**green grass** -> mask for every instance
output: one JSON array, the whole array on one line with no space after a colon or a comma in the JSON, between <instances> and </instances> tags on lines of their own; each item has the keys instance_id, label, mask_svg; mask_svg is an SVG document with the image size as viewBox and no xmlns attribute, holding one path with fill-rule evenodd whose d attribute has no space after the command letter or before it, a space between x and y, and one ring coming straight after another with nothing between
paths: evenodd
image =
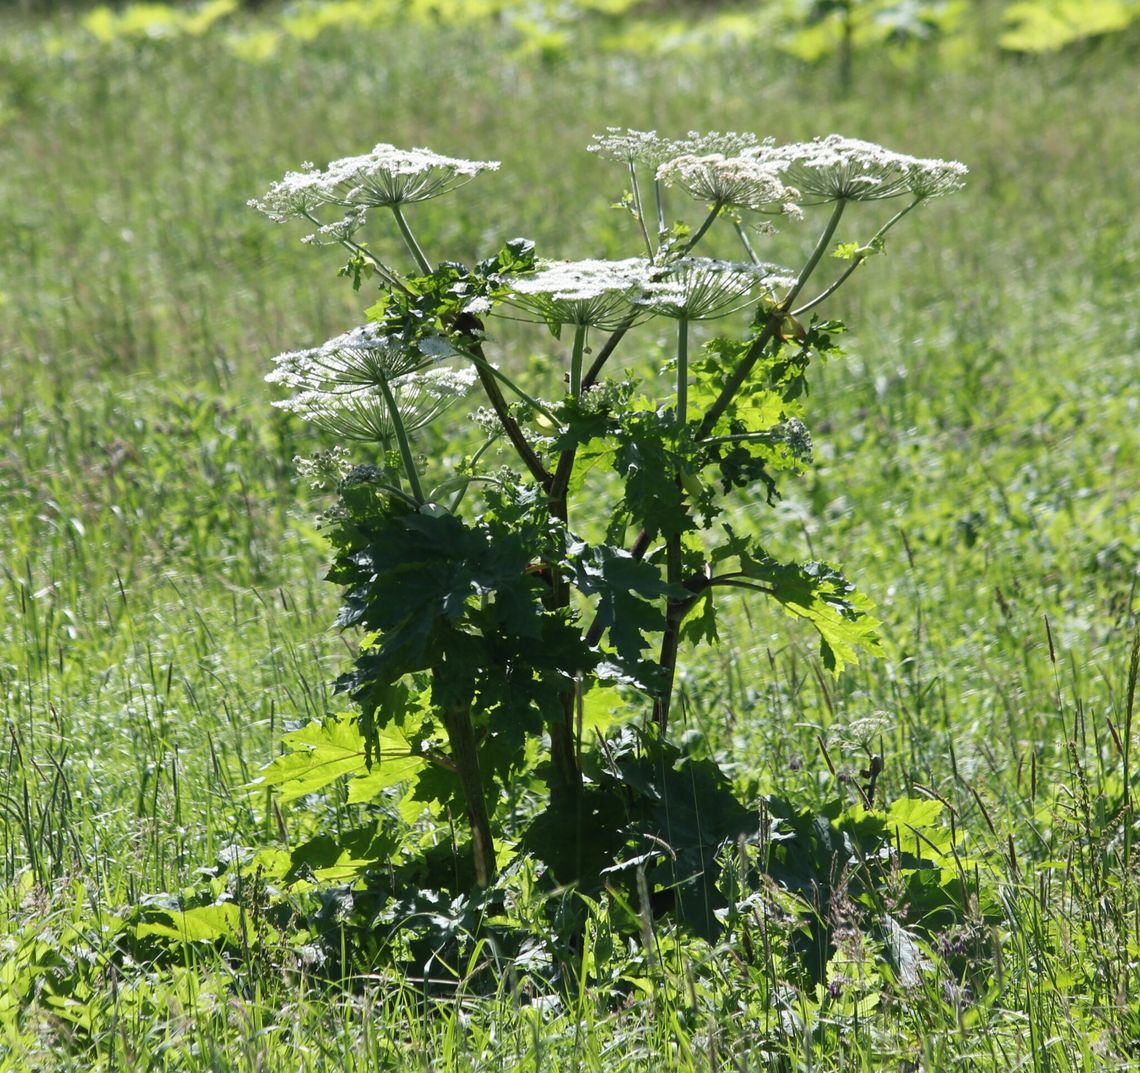
<instances>
[{"instance_id":1,"label":"green grass","mask_svg":"<svg viewBox=\"0 0 1140 1073\"><path fill-rule=\"evenodd\" d=\"M201 39L70 57L43 57L31 23L2 22L0 52L0 500L0 679L4 760L0 767L0 1070L900 1069L1067 1070L1129 1068L1140 1061L1140 928L1131 768L1140 515L1135 162L1139 148L1135 70L1122 46L1028 62L988 55L907 74L877 56L858 67L858 94L839 100L832 70L803 68L764 50L636 59L583 51L546 62L511 59L494 36L409 30L290 44L271 66L245 65ZM180 966L110 962L110 940L134 906L192 885L229 845L261 845L304 819L243 788L276 753L283 731L325 711L349 650L329 629L337 594L321 580L325 554L290 459L318 442L269 406L268 357L356 324L361 301L322 259L243 205L287 169L388 141L503 162L502 170L416 216L421 241L442 256L471 259L524 232L549 256L626 255L637 239L608 208L622 180L582 149L603 126L756 130L783 140L835 130L971 165L968 190L925 211L844 291L835 313L852 324L848 357L817 372L810 409L819 464L794 497L753 515L778 544L808 538L817 556L840 560L879 607L886 652L833 682L819 672L810 638L760 608L737 609L726 642L683 668L683 718L743 774L806 808L841 794L818 742L842 773L862 764L861 733L884 757L883 798L940 794L998 916L966 920L957 932L975 972L957 983L949 955L910 988L891 980L867 937L853 936L843 994L823 1001L762 954L781 924L759 918L746 928L755 947L706 950L658 934L656 966L618 1003L602 970L586 994L552 1009L528 1003L507 975L497 995L425 998L412 982L381 976L327 992L310 983L289 942L254 942L244 961L196 950ZM522 338L519 367L544 341Z\"/></svg>"}]
</instances>

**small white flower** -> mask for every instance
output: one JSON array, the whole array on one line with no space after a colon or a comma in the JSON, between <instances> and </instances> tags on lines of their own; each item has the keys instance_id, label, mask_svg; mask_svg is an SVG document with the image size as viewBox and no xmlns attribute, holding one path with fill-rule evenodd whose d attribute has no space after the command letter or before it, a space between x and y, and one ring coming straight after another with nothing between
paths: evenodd
<instances>
[{"instance_id":1,"label":"small white flower","mask_svg":"<svg viewBox=\"0 0 1140 1073\"><path fill-rule=\"evenodd\" d=\"M804 203L821 203L839 200L879 200L909 194L922 199L947 193L962 187L968 169L959 162L917 158L894 152L872 143L834 134L812 141L781 146L765 145L746 152L761 164L773 167L801 192Z\"/></svg>"},{"instance_id":2,"label":"small white flower","mask_svg":"<svg viewBox=\"0 0 1140 1073\"><path fill-rule=\"evenodd\" d=\"M628 322L634 310L633 305L656 270L648 260L639 257L619 261L587 260L541 263L535 272L511 277L506 280L514 293L510 301L535 313L551 324L601 327L605 330L613 330Z\"/></svg>"},{"instance_id":3,"label":"small white flower","mask_svg":"<svg viewBox=\"0 0 1140 1073\"><path fill-rule=\"evenodd\" d=\"M342 219L321 226L314 232L301 238L302 243L317 245L328 245L341 244L352 239L356 232L362 228L366 220L367 210L360 208L349 209Z\"/></svg>"},{"instance_id":4,"label":"small white flower","mask_svg":"<svg viewBox=\"0 0 1140 1073\"><path fill-rule=\"evenodd\" d=\"M489 298L481 296L473 299L463 306L462 312L474 315L482 315L490 312L492 308L492 304Z\"/></svg>"},{"instance_id":5,"label":"small white flower","mask_svg":"<svg viewBox=\"0 0 1140 1073\"><path fill-rule=\"evenodd\" d=\"M689 131L685 138L672 140L661 137L657 132L608 127L605 133L593 136L587 150L622 163L650 165L655 169L671 158L683 155L706 155L716 153L732 156L761 144L760 139L752 133Z\"/></svg>"},{"instance_id":6,"label":"small white flower","mask_svg":"<svg viewBox=\"0 0 1140 1073\"><path fill-rule=\"evenodd\" d=\"M813 444L811 435L805 424L799 418L790 418L784 422L780 429L781 438L790 456L797 461L812 462L812 457Z\"/></svg>"},{"instance_id":7,"label":"small white flower","mask_svg":"<svg viewBox=\"0 0 1140 1073\"><path fill-rule=\"evenodd\" d=\"M305 944L296 951L301 965L309 969L319 969L328 958L325 952L318 944Z\"/></svg>"}]
</instances>

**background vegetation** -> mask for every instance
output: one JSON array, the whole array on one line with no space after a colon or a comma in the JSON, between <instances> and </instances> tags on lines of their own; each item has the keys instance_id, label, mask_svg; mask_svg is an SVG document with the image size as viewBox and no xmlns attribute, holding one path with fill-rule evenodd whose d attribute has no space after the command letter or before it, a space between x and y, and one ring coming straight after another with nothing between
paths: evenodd
<instances>
[{"instance_id":1,"label":"background vegetation","mask_svg":"<svg viewBox=\"0 0 1140 1073\"><path fill-rule=\"evenodd\" d=\"M332 26L310 37L279 33L283 9L225 17L244 42L272 30L272 48L226 48L218 31L100 38L73 16L0 20L0 498L2 766L0 770L0 1069L782 1069L1131 1068L1140 1048L1140 906L1136 892L1133 732L1140 539L1136 286L1140 247L1134 171L1140 140L1131 30L1041 58L999 52L1000 7L977 3L965 14L966 42L863 50L844 93L835 55L810 65L750 35L699 34L667 49L620 47L609 38L624 27L652 37L651 12L581 23L546 44L506 17L472 26L443 19ZM532 993L522 964L492 998L421 999L422 984L376 976L325 991L309 981L305 946L264 916L236 951L185 943L174 963L123 941L140 911L215 881L220 904L263 897L225 889L226 865L310 822L349 823L343 798L283 807L251 784L289 730L332 709L328 686L350 655L330 629L336 593L320 579L327 554L290 460L318 442L269 406L268 357L357 324L359 299L341 279L243 204L287 169L389 142L504 163L501 173L416 216L424 244L463 260L487 254L521 228L550 256L625 255L636 243L615 211L621 181L582 149L604 126L755 130L784 141L833 131L971 165L969 189L927 213L841 293L839 314L856 328L845 359L818 373L810 408L819 462L802 495L755 516L772 534L805 534L818 557L842 560L877 605L887 653L831 682L817 666L811 637L742 609L724 644L683 670L681 718L757 789L811 809L846 795L868 748L883 754L882 797L938 799L975 876L973 909L923 950L913 978L897 970L849 913L844 966L820 988L799 982L781 958L780 919L757 916L753 944L711 949L652 932L632 947L597 929L577 999ZM519 369L537 356L542 340L519 338Z\"/></svg>"}]
</instances>

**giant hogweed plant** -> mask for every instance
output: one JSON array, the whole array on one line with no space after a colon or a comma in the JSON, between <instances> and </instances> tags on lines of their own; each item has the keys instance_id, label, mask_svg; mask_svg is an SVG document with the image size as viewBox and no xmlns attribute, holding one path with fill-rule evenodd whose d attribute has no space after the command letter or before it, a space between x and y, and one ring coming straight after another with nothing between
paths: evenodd
<instances>
[{"instance_id":1,"label":"giant hogweed plant","mask_svg":"<svg viewBox=\"0 0 1140 1073\"><path fill-rule=\"evenodd\" d=\"M637 254L621 260L553 261L518 238L474 266L438 259L414 235L415 203L445 195L499 165L379 144L371 153L288 174L252 205L276 221L303 220L312 243L346 247L353 284L380 287L364 323L320 346L279 356L268 379L290 392L278 405L322 427L336 441L337 497L325 524L334 555L330 579L344 591L337 626L357 632L359 654L337 684L356 709L298 732L264 777L288 799L309 794L350 773L349 801L383 804L409 821L428 812L464 829L472 887L487 888L510 859L528 851L559 884L617 884L670 906L701 932L715 932L717 850L723 842L754 834L757 824L713 761L693 756L671 739L678 662L695 644L717 639L717 609L725 599L772 601L817 631L823 665L833 672L877 645L869 605L834 564L778 559L738 516L744 503L778 501L781 484L811 463L811 439L803 419L809 365L834 352L841 323L819 319L824 305L914 208L961 186L966 169L958 163L914 158L837 135L791 146L740 134L692 134L677 142L644 132L609 129L587 148L620 167ZM319 858L295 851L292 871L343 878L409 851L379 819ZM563 372L545 383L521 382L518 358L495 351L499 318L530 319L548 326ZM818 226L798 266L779 267L763 261L755 246L776 222L802 227ZM662 373L639 380L616 364L666 325L676 349ZM418 446L428 424L462 421L471 452L451 462ZM747 329L693 346L694 324L747 310ZM382 258L362 239L368 228L387 225L407 252L400 264ZM900 207L865 224L856 239L838 240L851 215L888 199ZM703 257L700 247L712 229L726 229L739 260ZM594 717L617 695L628 718L602 732Z\"/></svg>"}]
</instances>

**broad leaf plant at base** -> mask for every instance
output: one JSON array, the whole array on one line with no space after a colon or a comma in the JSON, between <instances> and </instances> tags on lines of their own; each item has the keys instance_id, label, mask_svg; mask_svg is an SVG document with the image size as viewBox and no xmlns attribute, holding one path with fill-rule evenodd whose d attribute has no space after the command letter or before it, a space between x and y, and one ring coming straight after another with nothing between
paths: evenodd
<instances>
[{"instance_id":1,"label":"broad leaf plant at base","mask_svg":"<svg viewBox=\"0 0 1140 1073\"><path fill-rule=\"evenodd\" d=\"M671 737L676 670L693 644L716 639L720 601L768 599L817 631L823 666L835 673L877 644L867 602L832 563L780 560L732 512L758 490L770 505L812 458L804 404L811 361L835 353L842 326L817 312L912 209L963 184L963 165L910 157L839 135L788 146L742 134L695 134L674 142L650 132L610 129L588 147L620 169L637 255L618 261L542 260L527 240L515 239L473 267L436 259L421 247L412 228L413 203L447 193L499 165L380 145L367 154L288 174L253 205L275 220L302 219L316 245L339 244L350 252L344 272L358 288L379 284L365 324L313 349L282 354L268 378L292 392L279 405L326 429L338 446L311 464L337 480L337 498L325 524L334 555L329 579L344 592L337 627L356 632L359 654L336 686L356 708L296 733L262 778L286 800L305 797L348 775L348 801L374 807L367 827L320 836L284 854L284 880L355 886L357 900L372 898L372 924L420 917L477 930L476 918L505 913L500 872L589 900L605 888L646 914L669 913L699 935L717 935L742 877L726 885L726 858L770 835L712 760L699 757ZM519 383L519 361L492 351L499 316L546 324L566 370L544 384ZM462 407L481 435L458 465L417 453L417 434L433 422L453 420ZM786 269L762 261L755 249L774 221L804 227L818 218L800 264ZM642 380L616 370L618 355L636 357L648 324L675 340L674 358L660 375ZM386 222L407 249L406 270L377 257L361 235ZM694 323L735 313L748 329L689 348ZM736 262L700 256L701 241L716 228L742 251ZM786 837L818 837L786 808ZM440 915L439 888L450 890L466 909ZM704 210L690 225L670 215L687 204ZM854 234L845 230L859 209L875 215ZM872 203L889 199L899 207L892 215Z\"/></svg>"}]
</instances>

